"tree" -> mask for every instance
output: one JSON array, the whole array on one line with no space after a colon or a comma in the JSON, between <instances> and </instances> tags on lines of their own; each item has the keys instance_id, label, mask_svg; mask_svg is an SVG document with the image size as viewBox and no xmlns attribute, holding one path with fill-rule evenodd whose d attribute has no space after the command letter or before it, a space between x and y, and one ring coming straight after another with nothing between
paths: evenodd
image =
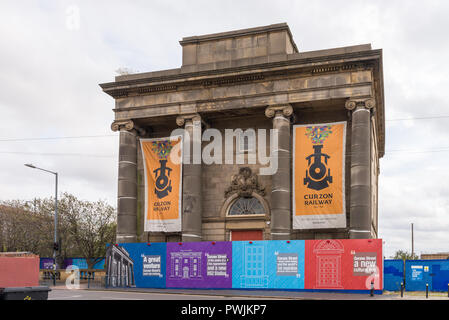
<instances>
[{"instance_id":1,"label":"tree","mask_svg":"<svg viewBox=\"0 0 449 320\"><path fill-rule=\"evenodd\" d=\"M42 255L50 252L52 220L47 215L34 211L28 202L16 200L12 201L2 201L0 204L0 242L1 244L0 251L28 251Z\"/></svg>"},{"instance_id":2,"label":"tree","mask_svg":"<svg viewBox=\"0 0 449 320\"><path fill-rule=\"evenodd\" d=\"M59 250L57 254L58 265L62 265L62 261L68 257L82 257L86 259L89 268L91 268L105 256L106 244L115 242L116 225L115 218L116 214L114 208L103 201L92 202L79 200L74 196L64 192L58 204L58 234ZM0 251L27 251L32 252L42 257L52 257L54 247L54 197L29 201L14 200L10 201L0 201Z\"/></svg>"},{"instance_id":3,"label":"tree","mask_svg":"<svg viewBox=\"0 0 449 320\"><path fill-rule=\"evenodd\" d=\"M395 254L393 258L393 259L404 260L414 260L418 259L418 256L415 254L412 255L412 254L404 250L397 250Z\"/></svg>"},{"instance_id":4,"label":"tree","mask_svg":"<svg viewBox=\"0 0 449 320\"><path fill-rule=\"evenodd\" d=\"M101 200L95 202L83 201L68 193L64 193L59 203L58 207L61 217L61 223L66 231L68 236L66 241L73 242L79 251L81 257L85 258L90 269L105 256L106 250L106 244L114 242L116 231L116 224L115 219L116 213L114 208Z\"/></svg>"}]
</instances>

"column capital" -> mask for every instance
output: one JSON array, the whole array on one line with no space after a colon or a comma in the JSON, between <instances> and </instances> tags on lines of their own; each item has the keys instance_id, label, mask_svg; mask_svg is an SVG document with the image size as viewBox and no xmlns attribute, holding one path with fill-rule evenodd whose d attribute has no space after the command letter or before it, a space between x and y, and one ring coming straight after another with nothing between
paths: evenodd
<instances>
[{"instance_id":1,"label":"column capital","mask_svg":"<svg viewBox=\"0 0 449 320\"><path fill-rule=\"evenodd\" d=\"M115 132L118 131L125 130L140 136L144 136L147 134L147 130L146 130L135 124L133 120L115 120L111 125L111 130Z\"/></svg>"},{"instance_id":2,"label":"column capital","mask_svg":"<svg viewBox=\"0 0 449 320\"><path fill-rule=\"evenodd\" d=\"M111 130L115 132L115 131L119 131L122 129L129 131L136 129L133 121L131 120L115 120L111 125Z\"/></svg>"},{"instance_id":3,"label":"column capital","mask_svg":"<svg viewBox=\"0 0 449 320\"><path fill-rule=\"evenodd\" d=\"M196 113L194 114L189 114L181 115L176 118L176 122L178 126L182 126L184 125L186 121L191 121L195 122L200 121L202 122L202 119L200 115Z\"/></svg>"},{"instance_id":4,"label":"column capital","mask_svg":"<svg viewBox=\"0 0 449 320\"><path fill-rule=\"evenodd\" d=\"M364 108L369 110L375 107L375 100L374 98L360 99L355 99L349 98L345 103L345 108L350 111L355 110L357 107Z\"/></svg>"},{"instance_id":5,"label":"column capital","mask_svg":"<svg viewBox=\"0 0 449 320\"><path fill-rule=\"evenodd\" d=\"M266 117L271 118L272 118L276 115L280 115L285 117L289 117L292 116L293 112L293 109L291 105L289 104L285 104L281 105L269 106L265 109L265 113Z\"/></svg>"}]
</instances>

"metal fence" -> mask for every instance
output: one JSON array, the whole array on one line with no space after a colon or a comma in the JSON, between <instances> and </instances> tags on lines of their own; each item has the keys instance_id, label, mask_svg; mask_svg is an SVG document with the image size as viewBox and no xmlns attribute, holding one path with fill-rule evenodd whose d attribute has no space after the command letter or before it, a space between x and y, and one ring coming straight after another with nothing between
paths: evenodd
<instances>
[{"instance_id":1,"label":"metal fence","mask_svg":"<svg viewBox=\"0 0 449 320\"><path fill-rule=\"evenodd\" d=\"M60 271L46 270L40 273L39 281L39 284L43 286L48 286L48 287L52 286L56 286L57 284L61 283L61 273Z\"/></svg>"},{"instance_id":2,"label":"metal fence","mask_svg":"<svg viewBox=\"0 0 449 320\"><path fill-rule=\"evenodd\" d=\"M77 272L75 271L69 274L67 274L63 271L44 270L46 271L41 272L39 281L40 285L51 287L56 286L79 286L81 288L123 288L136 287L130 284L128 276L114 276L96 275L95 271L88 271L84 270Z\"/></svg>"}]
</instances>

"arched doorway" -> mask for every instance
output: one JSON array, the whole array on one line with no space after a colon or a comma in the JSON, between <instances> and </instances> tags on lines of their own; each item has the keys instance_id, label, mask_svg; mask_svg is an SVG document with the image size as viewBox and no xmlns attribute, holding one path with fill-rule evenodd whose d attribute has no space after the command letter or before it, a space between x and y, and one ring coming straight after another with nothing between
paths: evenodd
<instances>
[{"instance_id":1,"label":"arched doorway","mask_svg":"<svg viewBox=\"0 0 449 320\"><path fill-rule=\"evenodd\" d=\"M233 201L229 207L227 214L229 216L254 215L265 215L266 213L263 203L255 196L249 197L238 197Z\"/></svg>"},{"instance_id":2,"label":"arched doorway","mask_svg":"<svg viewBox=\"0 0 449 320\"><path fill-rule=\"evenodd\" d=\"M226 219L226 231L228 235L227 239L231 241L258 240L264 240L265 229L269 220L269 208L265 199L257 194L253 193L250 197L241 197L236 194L227 199L227 200L223 206L223 213Z\"/></svg>"},{"instance_id":3,"label":"arched doorway","mask_svg":"<svg viewBox=\"0 0 449 320\"><path fill-rule=\"evenodd\" d=\"M232 176L231 183L229 187L225 190L225 201L222 207L221 216L225 218L226 230L226 239L231 241L242 240L263 240L269 224L269 207L267 202L264 198L265 194L265 188L259 183L257 174L253 173L251 168L247 167L240 167L238 173Z\"/></svg>"}]
</instances>

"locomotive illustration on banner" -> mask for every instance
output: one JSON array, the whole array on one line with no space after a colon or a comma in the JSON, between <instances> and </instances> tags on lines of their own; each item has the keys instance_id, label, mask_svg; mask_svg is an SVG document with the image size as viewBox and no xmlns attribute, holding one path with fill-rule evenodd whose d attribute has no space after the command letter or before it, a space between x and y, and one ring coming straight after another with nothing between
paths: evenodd
<instances>
[{"instance_id":1,"label":"locomotive illustration on banner","mask_svg":"<svg viewBox=\"0 0 449 320\"><path fill-rule=\"evenodd\" d=\"M152 143L154 152L159 156L159 161L160 167L152 171L156 176L155 188L154 191L157 197L161 199L165 197L172 191L172 187L171 183L170 174L172 170L171 168L167 166L167 159L166 159L169 155L172 148L170 141L155 141Z\"/></svg>"},{"instance_id":2,"label":"locomotive illustration on banner","mask_svg":"<svg viewBox=\"0 0 449 320\"><path fill-rule=\"evenodd\" d=\"M306 171L306 175L303 182L306 187L318 191L327 188L332 181L332 177L330 172L330 168L327 167L330 156L327 154L322 152L324 141L331 132L331 126L326 125L324 126L312 126L306 128L306 135L312 140L314 153L307 156L306 159L308 162L308 167Z\"/></svg>"}]
</instances>

